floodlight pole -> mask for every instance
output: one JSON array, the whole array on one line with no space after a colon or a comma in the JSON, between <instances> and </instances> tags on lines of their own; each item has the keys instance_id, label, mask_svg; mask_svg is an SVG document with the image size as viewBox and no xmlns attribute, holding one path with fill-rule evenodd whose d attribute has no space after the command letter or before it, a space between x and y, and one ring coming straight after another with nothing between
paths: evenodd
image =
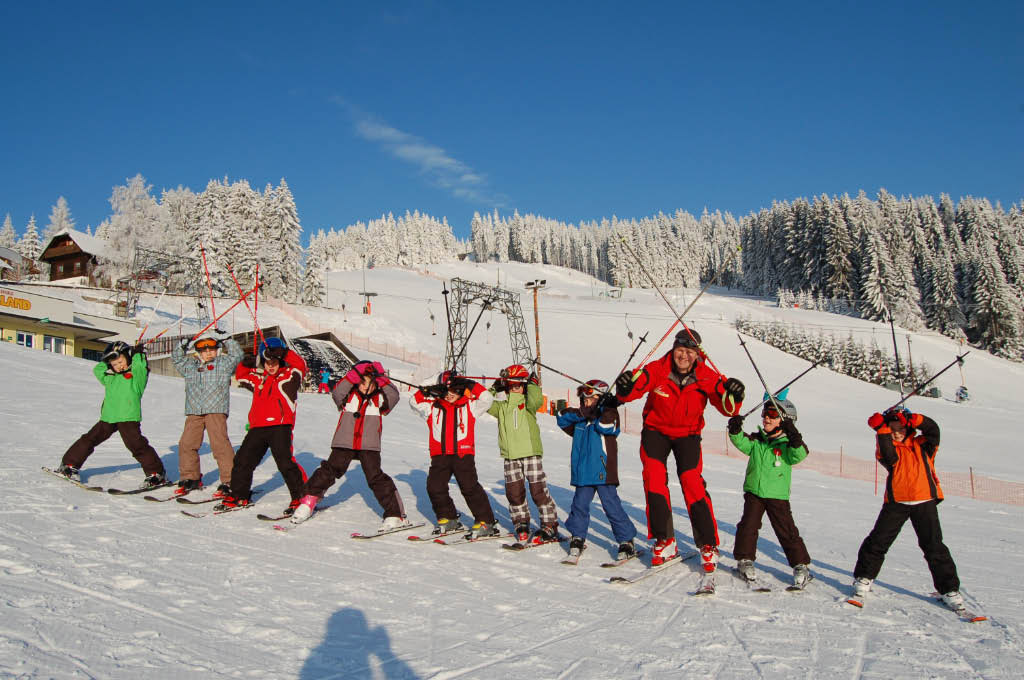
<instances>
[{"instance_id":1,"label":"floodlight pole","mask_svg":"<svg viewBox=\"0 0 1024 680\"><path fill-rule=\"evenodd\" d=\"M546 286L546 279L536 279L525 284L525 288L533 291L533 300L536 338L535 353L535 358L538 363L541 357L539 326L538 301L538 291ZM536 363L535 369L539 386L541 383L541 377L540 364Z\"/></svg>"}]
</instances>

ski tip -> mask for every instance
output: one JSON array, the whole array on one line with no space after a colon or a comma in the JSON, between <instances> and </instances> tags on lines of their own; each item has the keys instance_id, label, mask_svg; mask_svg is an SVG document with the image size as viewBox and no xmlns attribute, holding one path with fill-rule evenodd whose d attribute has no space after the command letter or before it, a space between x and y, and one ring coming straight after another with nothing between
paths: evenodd
<instances>
[{"instance_id":1,"label":"ski tip","mask_svg":"<svg viewBox=\"0 0 1024 680\"><path fill-rule=\"evenodd\" d=\"M850 598L844 601L846 602L846 603L854 606L859 608L863 608L864 606L863 602Z\"/></svg>"},{"instance_id":2,"label":"ski tip","mask_svg":"<svg viewBox=\"0 0 1024 680\"><path fill-rule=\"evenodd\" d=\"M988 620L988 616L979 615L968 617L965 620L970 623L976 623L983 622Z\"/></svg>"}]
</instances>

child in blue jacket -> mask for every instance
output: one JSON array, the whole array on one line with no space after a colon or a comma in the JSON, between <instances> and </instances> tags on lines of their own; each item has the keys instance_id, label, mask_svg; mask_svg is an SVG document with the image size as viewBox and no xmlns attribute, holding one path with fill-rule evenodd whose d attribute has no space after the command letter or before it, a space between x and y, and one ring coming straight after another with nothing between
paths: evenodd
<instances>
[{"instance_id":1,"label":"child in blue jacket","mask_svg":"<svg viewBox=\"0 0 1024 680\"><path fill-rule=\"evenodd\" d=\"M590 520L590 505L596 493L599 497L619 546L617 559L626 559L637 555L634 543L636 529L623 510L617 491L617 437L620 433L619 418L614 399L607 403L608 384L595 378L577 389L581 407L563 410L557 417L557 425L573 438L571 454L571 485L576 487L569 516L565 523L566 528L571 534L570 557L578 557L584 548Z\"/></svg>"}]
</instances>

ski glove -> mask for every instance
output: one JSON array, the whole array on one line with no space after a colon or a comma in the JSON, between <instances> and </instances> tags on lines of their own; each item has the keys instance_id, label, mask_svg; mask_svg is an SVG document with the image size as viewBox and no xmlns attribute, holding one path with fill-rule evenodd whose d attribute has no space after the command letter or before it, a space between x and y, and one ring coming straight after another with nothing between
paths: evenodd
<instances>
[{"instance_id":1,"label":"ski glove","mask_svg":"<svg viewBox=\"0 0 1024 680\"><path fill-rule=\"evenodd\" d=\"M739 403L743 401L745 394L745 388L742 382L735 378L729 378L724 382L723 389L724 391L723 396L731 396L734 402Z\"/></svg>"},{"instance_id":2,"label":"ski glove","mask_svg":"<svg viewBox=\"0 0 1024 680\"><path fill-rule=\"evenodd\" d=\"M344 376L345 380L357 386L361 381L362 377L359 372L354 369L350 369Z\"/></svg>"},{"instance_id":3,"label":"ski glove","mask_svg":"<svg viewBox=\"0 0 1024 680\"><path fill-rule=\"evenodd\" d=\"M532 372L529 374L528 381L530 384L539 385L539 378L535 372Z\"/></svg>"},{"instance_id":4,"label":"ski glove","mask_svg":"<svg viewBox=\"0 0 1024 680\"><path fill-rule=\"evenodd\" d=\"M743 416L738 415L731 417L728 421L728 431L730 435L741 434L744 419Z\"/></svg>"},{"instance_id":5,"label":"ski glove","mask_svg":"<svg viewBox=\"0 0 1024 680\"><path fill-rule=\"evenodd\" d=\"M508 391L508 387L507 382L503 379L499 378L492 383L492 389L496 392L504 392Z\"/></svg>"},{"instance_id":6,"label":"ski glove","mask_svg":"<svg viewBox=\"0 0 1024 680\"><path fill-rule=\"evenodd\" d=\"M781 425L781 429L786 435L789 445L794 448L803 446L803 441L801 433L797 429L794 422L788 418L783 418Z\"/></svg>"},{"instance_id":7,"label":"ski glove","mask_svg":"<svg viewBox=\"0 0 1024 680\"><path fill-rule=\"evenodd\" d=\"M870 416L867 422L870 427L876 431L882 428L885 424L885 419L881 413L877 412Z\"/></svg>"},{"instance_id":8,"label":"ski glove","mask_svg":"<svg viewBox=\"0 0 1024 680\"><path fill-rule=\"evenodd\" d=\"M615 382L615 391L617 396L624 397L628 395L633 390L634 382L633 375L631 371L626 371L619 375Z\"/></svg>"}]
</instances>

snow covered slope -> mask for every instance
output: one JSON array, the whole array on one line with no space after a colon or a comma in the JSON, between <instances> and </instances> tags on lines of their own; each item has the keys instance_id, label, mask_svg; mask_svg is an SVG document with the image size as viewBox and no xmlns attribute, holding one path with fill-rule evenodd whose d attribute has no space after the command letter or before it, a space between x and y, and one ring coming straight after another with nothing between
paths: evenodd
<instances>
[{"instance_id":1,"label":"snow covered slope","mask_svg":"<svg viewBox=\"0 0 1024 680\"><path fill-rule=\"evenodd\" d=\"M687 562L632 587L608 584L609 571L598 567L614 550L610 527L595 503L589 547L577 569L558 564L564 552L555 545L516 554L499 549L500 541L453 547L408 542L400 535L355 542L348 534L377 526L379 511L357 465L327 495L328 510L293 532L279 533L249 512L193 520L182 516L176 503L157 504L87 492L41 473L98 417L102 392L86 362L2 344L0 358L7 398L1 405L4 453L0 479L0 676L42 678L451 678L906 677L984 678L1017 677L1024 658L1022 595L1010 576L1024 559L1024 508L950 498L939 511L970 604L992 617L986 624L965 624L926 596L933 588L909 526L894 545L866 610L842 605L860 543L881 505L870 484L799 471L794 477L793 503L796 520L811 552L816 580L799 596L782 591L790 571L770 529L762 531L758 564L774 593L753 594L728 575L735 524L741 512L742 462L708 455L704 469L719 521L723 553L719 594L710 600L690 597L698 575ZM634 333L658 337L672 320L650 293L628 290L621 301L591 300L591 280L565 270L502 264L502 284L547 277L548 286L541 298L542 360L580 378L612 377L630 351L623 313ZM1021 406L1019 367L975 352L967 365L974 401L963 407L942 400L916 399L912 405L936 416L945 430L939 467L999 466L1008 478L1020 479L1013 456ZM406 272L370 270L366 286L380 293L370 317L350 313L337 327L442 354L444 327L440 279ZM866 415L895 400L889 391L816 370L792 394L811 448L871 450ZM394 477L412 518L433 520L426 492L425 426L404 403L384 423L384 469ZM717 365L756 392L756 380L727 322L742 310L782 315L758 301L714 295L701 300L690 315ZM154 375L145 396L143 430L174 474L184 401L181 381ZM302 394L296 431L295 456L310 473L326 454L337 414L328 396ZM87 483L132 487L142 479L138 466L115 437L98 449L83 470ZM551 491L564 521L573 491L568 484L568 439L547 417L541 421ZM479 476L504 527L509 526L493 420L483 419L478 430ZM636 436L622 436L621 492L627 512L642 532L645 519ZM470 347L470 367L491 372L508 362L505 324L495 314L488 343L482 324ZM803 368L803 363L756 342L750 345L768 379L780 384ZM284 508L288 494L269 458L255 473L262 511ZM495 265L454 264L436 268L437 275L496 281ZM952 343L915 336L914 346L933 367L952 359ZM356 308L362 273L333 274L332 293ZM248 398L241 390L233 395L230 429L235 446L241 441ZM677 484L672 488L679 540L689 549L689 526ZM871 324L793 310L802 321L820 315L823 326ZM569 382L545 372L548 393L564 392ZM215 466L205 445L202 458L207 484L215 482ZM433 337L425 299L431 298L439 334ZM709 430L724 429L724 418L709 415ZM949 395L959 382L959 374L940 386ZM399 374L413 368L385 360Z\"/></svg>"}]
</instances>

